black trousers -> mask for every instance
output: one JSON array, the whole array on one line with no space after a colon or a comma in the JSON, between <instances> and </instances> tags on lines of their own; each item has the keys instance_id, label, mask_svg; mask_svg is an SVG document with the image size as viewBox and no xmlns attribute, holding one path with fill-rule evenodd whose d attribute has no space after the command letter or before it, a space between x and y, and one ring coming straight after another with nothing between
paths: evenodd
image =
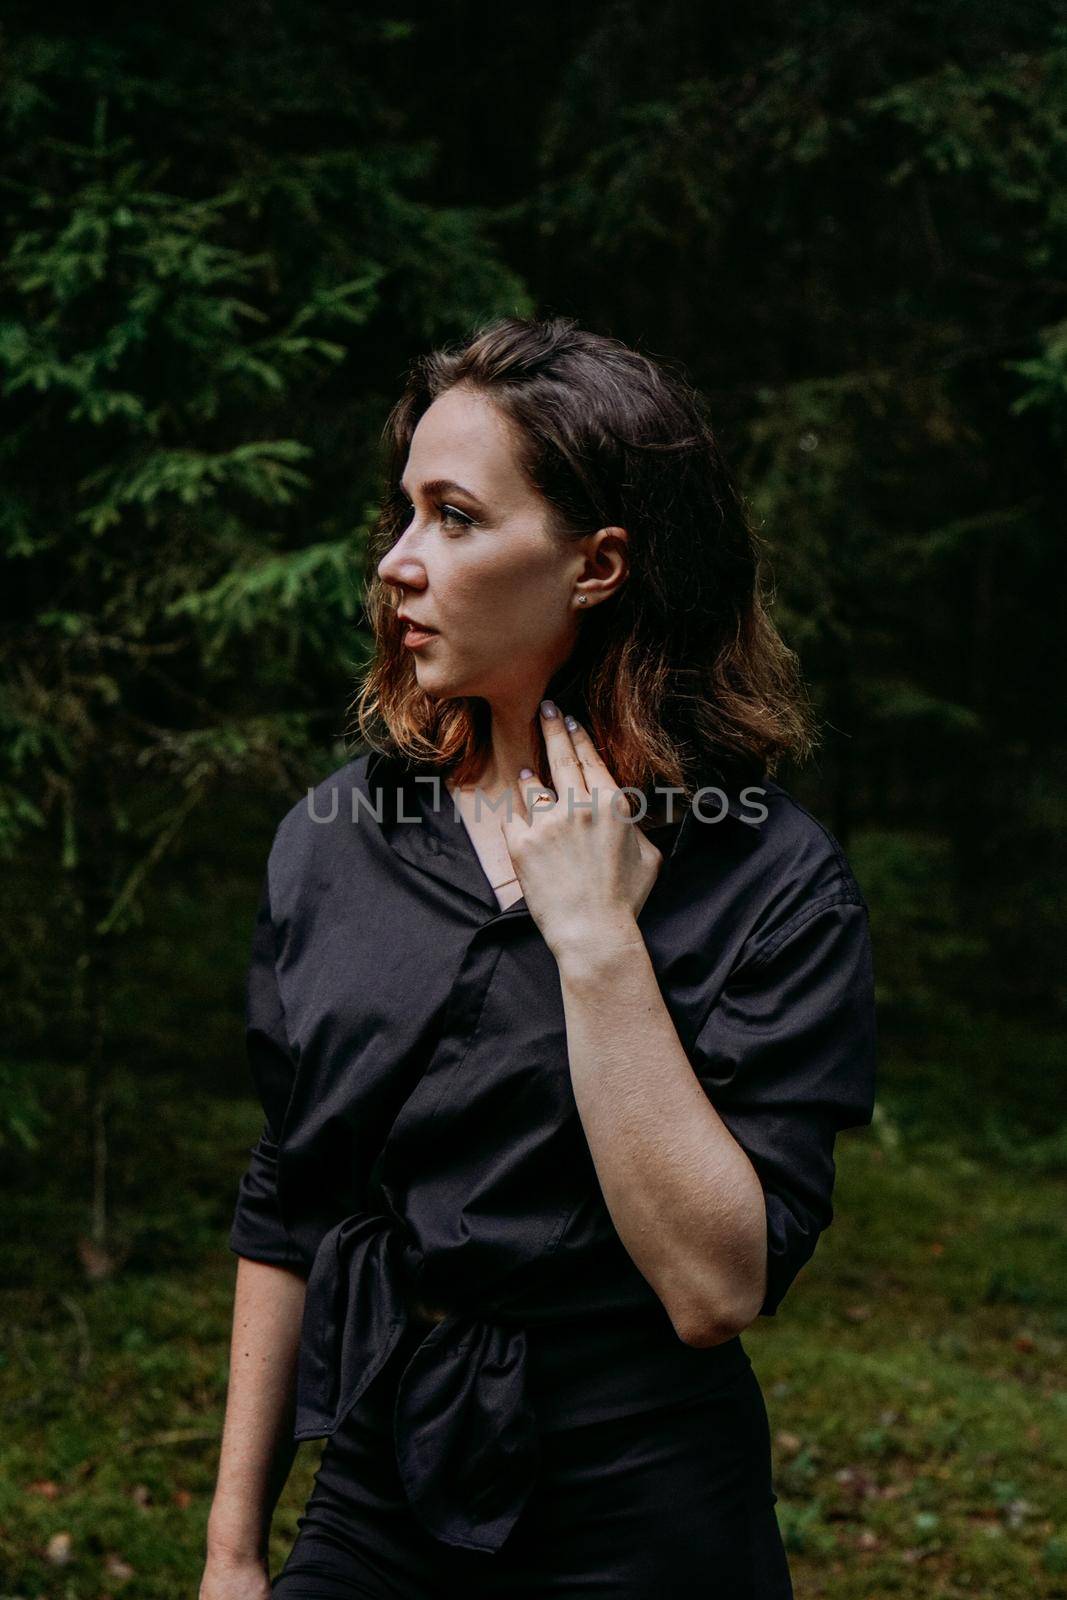
<instances>
[{"instance_id":1,"label":"black trousers","mask_svg":"<svg viewBox=\"0 0 1067 1600\"><path fill-rule=\"evenodd\" d=\"M424 1530L410 1510L397 1472L391 1430L392 1386L413 1345L405 1338L334 1435L328 1438L292 1551L273 1584L274 1600L430 1600L458 1591L475 1600L594 1600L792 1600L793 1590L774 1507L768 1418L759 1382L750 1367L708 1399L542 1433L539 1479L506 1543L494 1553L443 1545Z\"/></svg>"}]
</instances>

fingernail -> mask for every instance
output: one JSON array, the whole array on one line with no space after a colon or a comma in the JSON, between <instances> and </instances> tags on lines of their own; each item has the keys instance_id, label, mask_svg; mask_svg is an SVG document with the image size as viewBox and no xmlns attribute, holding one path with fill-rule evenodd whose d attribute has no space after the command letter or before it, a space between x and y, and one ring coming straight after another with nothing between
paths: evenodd
<instances>
[{"instance_id":1,"label":"fingernail","mask_svg":"<svg viewBox=\"0 0 1067 1600\"><path fill-rule=\"evenodd\" d=\"M569 731L576 731L578 727L578 724L576 720L572 715L568 714L564 718L565 725Z\"/></svg>"},{"instance_id":2,"label":"fingernail","mask_svg":"<svg viewBox=\"0 0 1067 1600\"><path fill-rule=\"evenodd\" d=\"M520 779L528 779L534 776L533 770L528 767L525 767L520 770L519 775Z\"/></svg>"},{"instance_id":3,"label":"fingernail","mask_svg":"<svg viewBox=\"0 0 1067 1600\"><path fill-rule=\"evenodd\" d=\"M543 715L547 718L553 718L557 716L557 710L554 704L551 700L546 699L541 702L541 710Z\"/></svg>"}]
</instances>

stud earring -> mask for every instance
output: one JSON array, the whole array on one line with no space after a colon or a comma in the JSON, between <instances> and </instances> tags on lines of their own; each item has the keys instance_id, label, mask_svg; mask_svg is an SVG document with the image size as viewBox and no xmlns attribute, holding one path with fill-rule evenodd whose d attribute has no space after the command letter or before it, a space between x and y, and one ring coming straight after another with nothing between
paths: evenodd
<instances>
[{"instance_id":1,"label":"stud earring","mask_svg":"<svg viewBox=\"0 0 1067 1600\"><path fill-rule=\"evenodd\" d=\"M582 595L578 597L578 604L583 605L587 604L587 596Z\"/></svg>"}]
</instances>

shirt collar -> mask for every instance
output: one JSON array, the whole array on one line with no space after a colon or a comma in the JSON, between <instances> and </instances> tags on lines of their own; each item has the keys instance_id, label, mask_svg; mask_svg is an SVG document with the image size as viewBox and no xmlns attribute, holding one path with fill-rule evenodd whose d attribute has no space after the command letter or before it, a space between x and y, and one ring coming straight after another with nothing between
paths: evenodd
<instances>
[{"instance_id":1,"label":"shirt collar","mask_svg":"<svg viewBox=\"0 0 1067 1600\"><path fill-rule=\"evenodd\" d=\"M365 779L375 816L380 816L383 835L396 853L423 872L450 885L488 909L502 915L497 898L443 780L430 764L416 761L398 752L374 750L367 756ZM525 910L524 898L511 909ZM438 780L436 787L430 780L436 776Z\"/></svg>"},{"instance_id":2,"label":"shirt collar","mask_svg":"<svg viewBox=\"0 0 1067 1600\"><path fill-rule=\"evenodd\" d=\"M742 836L755 833L755 826L739 793L747 784L757 780L748 777L738 780L710 778L701 788L709 792L701 793L696 801L686 801L683 796L675 796L674 816L681 818L680 825L673 829L673 836L659 875L661 879L681 870L681 863L699 841L714 835L715 829L728 827L731 831L740 830Z\"/></svg>"}]
</instances>

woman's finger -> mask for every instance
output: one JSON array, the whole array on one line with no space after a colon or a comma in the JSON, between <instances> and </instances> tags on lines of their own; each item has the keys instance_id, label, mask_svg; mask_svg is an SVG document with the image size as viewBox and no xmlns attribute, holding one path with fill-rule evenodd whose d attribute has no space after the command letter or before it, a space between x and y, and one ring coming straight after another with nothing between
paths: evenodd
<instances>
[{"instance_id":1,"label":"woman's finger","mask_svg":"<svg viewBox=\"0 0 1067 1600\"><path fill-rule=\"evenodd\" d=\"M601 756L589 734L573 716L565 721L575 754L583 769L586 783L590 791L596 788L606 796L621 795L621 799L613 801L617 813L620 817L633 816L636 807L632 796L620 790L615 778Z\"/></svg>"},{"instance_id":2,"label":"woman's finger","mask_svg":"<svg viewBox=\"0 0 1067 1600\"><path fill-rule=\"evenodd\" d=\"M518 780L511 785L512 790L518 801L514 813L528 825L532 820L532 812L540 806L547 808L546 801L538 801L538 795L550 794L553 806L556 802L556 796L541 783L532 769L524 766L520 772Z\"/></svg>"},{"instance_id":3,"label":"woman's finger","mask_svg":"<svg viewBox=\"0 0 1067 1600\"><path fill-rule=\"evenodd\" d=\"M587 785L593 780L600 786L615 786L615 779L603 760L590 735L574 717L570 716L565 723L576 758L581 763L585 773Z\"/></svg>"},{"instance_id":4,"label":"woman's finger","mask_svg":"<svg viewBox=\"0 0 1067 1600\"><path fill-rule=\"evenodd\" d=\"M575 800L589 797L587 781L562 715L551 701L543 701L541 708L541 722L552 779L557 796L561 798L569 791ZM551 715L545 707L552 707Z\"/></svg>"}]
</instances>

